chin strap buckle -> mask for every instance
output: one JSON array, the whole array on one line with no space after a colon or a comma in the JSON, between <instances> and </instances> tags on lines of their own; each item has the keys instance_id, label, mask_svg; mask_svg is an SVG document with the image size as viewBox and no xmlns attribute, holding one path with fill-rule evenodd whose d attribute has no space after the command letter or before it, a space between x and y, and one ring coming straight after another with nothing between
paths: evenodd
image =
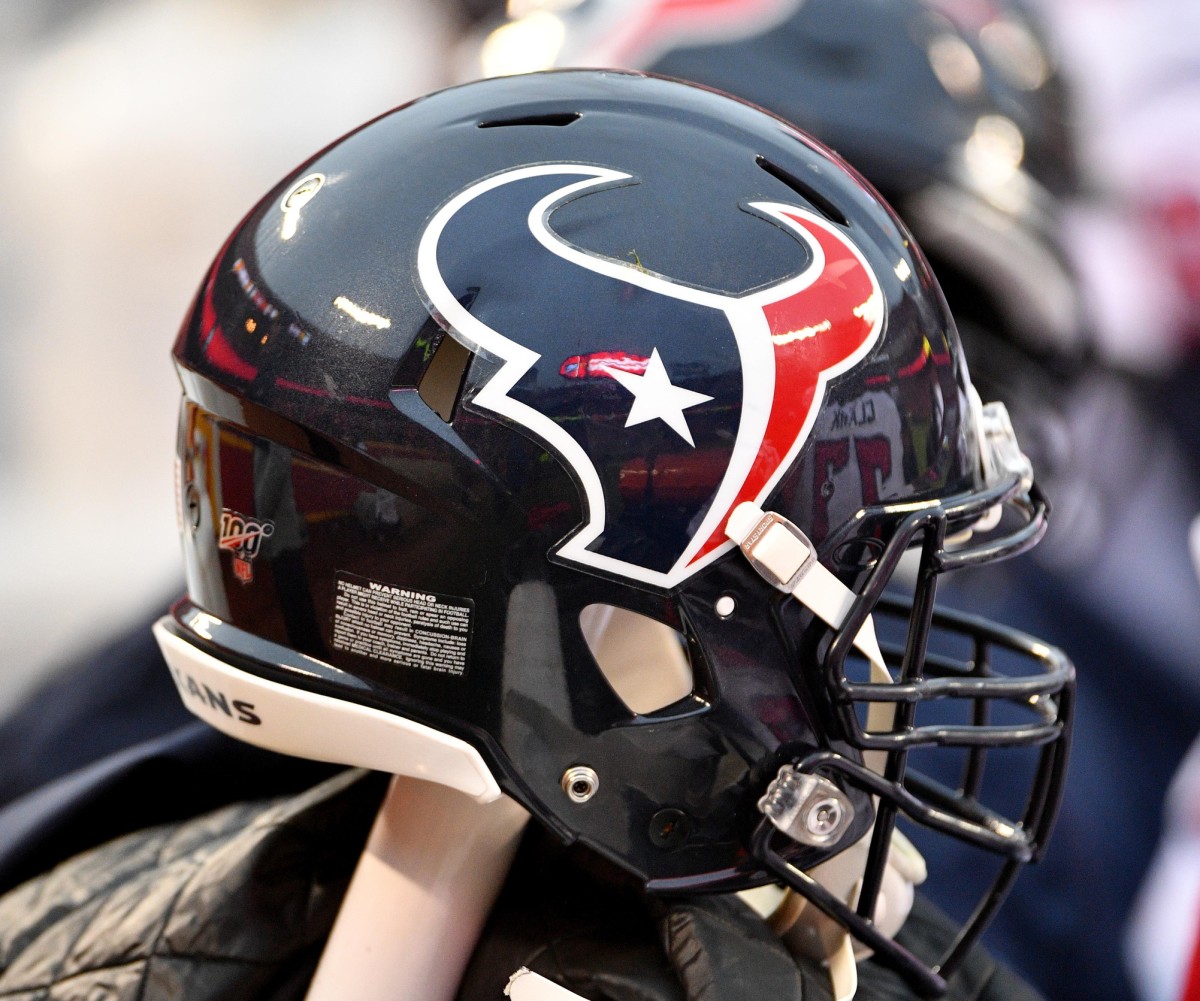
<instances>
[{"instance_id":1,"label":"chin strap buckle","mask_svg":"<svg viewBox=\"0 0 1200 1001\"><path fill-rule=\"evenodd\" d=\"M827 624L835 628L841 627L858 596L819 562L815 547L799 528L777 513L764 511L752 502L743 502L734 509L727 523L725 534L736 543L758 573L776 589L790 594ZM854 645L870 661L873 681L891 683L876 636L872 620L868 617L854 638Z\"/></svg>"},{"instance_id":2,"label":"chin strap buckle","mask_svg":"<svg viewBox=\"0 0 1200 1001\"><path fill-rule=\"evenodd\" d=\"M981 407L981 427L985 477L987 483L994 483L1006 475L1018 475L1023 489L1029 491L1033 481L1033 470L1031 461L1022 451L1005 404L1001 402L991 402Z\"/></svg>"},{"instance_id":3,"label":"chin strap buckle","mask_svg":"<svg viewBox=\"0 0 1200 1001\"><path fill-rule=\"evenodd\" d=\"M803 577L817 562L816 550L812 543L797 526L774 512L766 512L750 503L742 503L733 511L727 525L726 535L736 542L743 553L761 576L779 590L792 593Z\"/></svg>"}]
</instances>

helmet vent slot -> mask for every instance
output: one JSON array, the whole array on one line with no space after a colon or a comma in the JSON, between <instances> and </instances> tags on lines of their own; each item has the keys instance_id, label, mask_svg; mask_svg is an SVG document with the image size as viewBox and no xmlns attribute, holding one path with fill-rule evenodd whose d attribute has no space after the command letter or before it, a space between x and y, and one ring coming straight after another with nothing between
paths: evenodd
<instances>
[{"instance_id":1,"label":"helmet vent slot","mask_svg":"<svg viewBox=\"0 0 1200 1001\"><path fill-rule=\"evenodd\" d=\"M632 713L647 715L673 705L693 693L694 681L684 636L667 624L632 611L607 604L591 604L582 610L579 617L581 630L592 655L608 683Z\"/></svg>"},{"instance_id":2,"label":"helmet vent slot","mask_svg":"<svg viewBox=\"0 0 1200 1001\"><path fill-rule=\"evenodd\" d=\"M462 391L468 366L473 356L470 350L448 334L443 333L417 385L417 389L421 399L447 423L452 423Z\"/></svg>"},{"instance_id":3,"label":"helmet vent slot","mask_svg":"<svg viewBox=\"0 0 1200 1001\"><path fill-rule=\"evenodd\" d=\"M485 121L478 123L478 128L493 128L517 126L541 126L562 127L570 125L582 116L578 113L547 113L549 114L524 116L507 119Z\"/></svg>"},{"instance_id":4,"label":"helmet vent slot","mask_svg":"<svg viewBox=\"0 0 1200 1001\"><path fill-rule=\"evenodd\" d=\"M809 184L760 155L756 155L756 162L760 168L790 188L811 204L818 212L831 222L843 227L848 227L849 223L844 214L830 201L818 192Z\"/></svg>"}]
</instances>

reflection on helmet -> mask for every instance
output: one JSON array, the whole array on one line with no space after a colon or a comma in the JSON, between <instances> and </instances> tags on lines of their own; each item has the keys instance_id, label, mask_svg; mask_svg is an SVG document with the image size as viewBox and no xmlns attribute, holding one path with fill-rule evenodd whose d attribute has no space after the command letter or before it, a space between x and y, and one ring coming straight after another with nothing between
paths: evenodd
<instances>
[{"instance_id":1,"label":"reflection on helmet","mask_svg":"<svg viewBox=\"0 0 1200 1001\"><path fill-rule=\"evenodd\" d=\"M1056 650L993 625L933 611L937 575L1025 550L1042 534L1046 509L999 410L978 407L944 299L911 237L874 191L830 152L778 118L709 91L640 74L574 71L486 81L438 93L386 115L329 147L260 201L218 254L174 348L184 392L178 443L188 596L158 630L188 706L231 733L288 751L433 778L485 799L505 791L559 835L597 851L659 892L733 890L778 880L795 888L926 990L938 990L1021 864L1038 854L1052 822L1066 757L1072 668ZM934 968L908 954L873 919L897 821L966 840L1001 859L996 882L960 944ZM633 671L665 678L655 699L637 701L601 662L603 622L632 619L665 628ZM994 747L1031 755L1028 801L988 805L983 762ZM855 845L865 860L853 893L831 891L807 872ZM963 780L955 790L933 784L907 765L930 750L962 755ZM919 554L914 578L896 574L906 551ZM910 600L883 595L905 578Z\"/></svg>"}]
</instances>

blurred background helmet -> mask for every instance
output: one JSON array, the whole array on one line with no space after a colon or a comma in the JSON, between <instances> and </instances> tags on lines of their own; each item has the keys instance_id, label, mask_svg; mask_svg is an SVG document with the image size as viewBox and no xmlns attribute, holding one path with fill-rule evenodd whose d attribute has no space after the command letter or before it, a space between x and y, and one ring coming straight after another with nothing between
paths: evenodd
<instances>
[{"instance_id":1,"label":"blurred background helmet","mask_svg":"<svg viewBox=\"0 0 1200 1001\"><path fill-rule=\"evenodd\" d=\"M1078 193L1081 185L1075 106L1072 89L1062 69L1060 52L1037 8L1021 0L928 0L930 8L946 18L972 49L979 66L979 75L999 113L1011 119L1021 132L1024 151L1023 166L1043 186L1058 197L1070 197ZM940 67L939 78L944 77L949 90L954 88L953 58L948 66ZM964 76L970 78L976 75L968 68Z\"/></svg>"},{"instance_id":2,"label":"blurred background helmet","mask_svg":"<svg viewBox=\"0 0 1200 1001\"><path fill-rule=\"evenodd\" d=\"M718 891L782 881L925 990L939 991L1023 864L1040 854L1054 817L1066 762L1073 670L1059 651L998 625L933 609L939 575L1023 552L1045 531L1046 506L1002 407L979 403L944 296L910 233L866 181L829 149L781 119L712 91L638 73L573 71L485 80L432 95L381 117L326 148L274 187L218 252L174 346L182 387L177 490L189 594L156 629L185 704L228 733L281 751L433 779L485 800L507 793L559 836L592 849L656 892ZM918 883L921 865L896 823L916 838L948 834L994 859L995 875L956 946L930 965L890 939L907 908L884 888L889 868ZM992 802L984 760L994 750L1029 779L1016 801ZM960 774L947 786L923 774L929 757L951 756Z\"/></svg>"}]
</instances>

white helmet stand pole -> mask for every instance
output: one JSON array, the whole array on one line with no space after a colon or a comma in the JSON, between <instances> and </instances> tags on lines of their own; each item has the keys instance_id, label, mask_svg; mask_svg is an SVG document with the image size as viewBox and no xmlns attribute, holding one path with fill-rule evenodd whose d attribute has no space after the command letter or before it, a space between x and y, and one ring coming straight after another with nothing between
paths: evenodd
<instances>
[{"instance_id":1,"label":"white helmet stand pole","mask_svg":"<svg viewBox=\"0 0 1200 1001\"><path fill-rule=\"evenodd\" d=\"M506 795L487 804L442 784L396 775L388 789L305 999L314 1001L453 1001L478 936L508 871L529 814Z\"/></svg>"}]
</instances>

